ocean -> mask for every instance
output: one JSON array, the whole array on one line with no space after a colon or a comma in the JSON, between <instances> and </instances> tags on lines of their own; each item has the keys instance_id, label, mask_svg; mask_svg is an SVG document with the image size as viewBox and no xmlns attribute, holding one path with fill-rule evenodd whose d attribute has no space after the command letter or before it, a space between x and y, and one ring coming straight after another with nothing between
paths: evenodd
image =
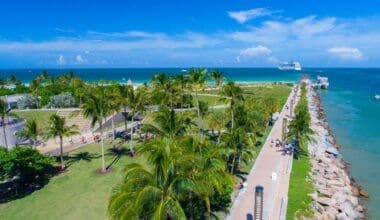
<instances>
[{"instance_id":1,"label":"ocean","mask_svg":"<svg viewBox=\"0 0 380 220\"><path fill-rule=\"evenodd\" d=\"M228 79L234 80L240 82L261 82L284 81L298 81L303 74L307 74L313 79L320 75L329 77L330 85L330 89L320 92L328 122L338 142L341 146L340 151L347 162L351 164L350 169L352 177L369 192L370 198L364 202L371 219L380 219L380 174L380 101L376 101L373 97L376 93L380 95L380 69L342 68L306 68L301 71L280 71L274 68L220 68L225 74ZM177 68L155 69L72 69L73 72L87 81L112 80L123 82L130 79L135 83L143 83L148 81L152 74L162 72L170 74L182 73L182 68ZM27 83L33 78L41 72L41 70L22 70L0 70L0 76L3 78L11 73L15 74L18 78ZM55 75L69 71L67 70L53 69L55 70L47 70L50 74Z\"/></svg>"}]
</instances>

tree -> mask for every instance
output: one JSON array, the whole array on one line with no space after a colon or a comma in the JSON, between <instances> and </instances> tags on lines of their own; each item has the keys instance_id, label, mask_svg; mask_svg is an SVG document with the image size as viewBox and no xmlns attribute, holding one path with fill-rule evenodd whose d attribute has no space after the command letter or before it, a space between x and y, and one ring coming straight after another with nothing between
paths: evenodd
<instances>
[{"instance_id":1,"label":"tree","mask_svg":"<svg viewBox=\"0 0 380 220\"><path fill-rule=\"evenodd\" d=\"M110 108L108 99L109 99L103 86L96 86L96 93L94 94L90 94L82 106L82 111L83 115L87 118L90 118L91 122L91 126L93 127L98 123L100 131L101 150L102 160L102 166L101 170L102 172L106 172L105 160L104 150L103 131L103 125L104 121L109 114Z\"/></svg>"},{"instance_id":2,"label":"tree","mask_svg":"<svg viewBox=\"0 0 380 220\"><path fill-rule=\"evenodd\" d=\"M187 127L191 125L191 120L183 115L179 115L172 109L170 109L166 106L161 106L159 110L153 119L149 119L145 120L144 125L144 129L158 136L165 137L171 140L174 140L178 136L184 135L186 131Z\"/></svg>"},{"instance_id":3,"label":"tree","mask_svg":"<svg viewBox=\"0 0 380 220\"><path fill-rule=\"evenodd\" d=\"M250 145L248 135L244 129L245 128L239 127L239 128L235 128L230 130L223 134L222 138L224 145L224 146L227 151L228 158L226 158L228 162L231 174L234 174L235 170L235 167L239 167L240 165L242 158L244 162L248 162L253 156L253 152L252 145Z\"/></svg>"},{"instance_id":4,"label":"tree","mask_svg":"<svg viewBox=\"0 0 380 220\"><path fill-rule=\"evenodd\" d=\"M132 122L131 126L132 125L130 133L130 146L131 154L134 155L133 146L133 134L134 126L133 128L134 119L135 115L139 113L144 110L145 106L145 99L144 94L145 94L143 89L138 89L134 90L133 87L130 87L130 92L129 90L127 98L128 102L128 106L130 110Z\"/></svg>"},{"instance_id":5,"label":"tree","mask_svg":"<svg viewBox=\"0 0 380 220\"><path fill-rule=\"evenodd\" d=\"M216 86L219 87L223 84L225 78L223 72L219 71L221 70L216 69L211 72L210 78L215 81Z\"/></svg>"},{"instance_id":6,"label":"tree","mask_svg":"<svg viewBox=\"0 0 380 220\"><path fill-rule=\"evenodd\" d=\"M45 139L59 137L60 143L60 151L61 169L65 169L65 166L63 156L63 137L68 137L79 133L77 130L77 126L73 125L71 126L67 126L66 123L65 118L61 118L61 117L55 114L49 118L49 125L46 130L44 136Z\"/></svg>"},{"instance_id":7,"label":"tree","mask_svg":"<svg viewBox=\"0 0 380 220\"><path fill-rule=\"evenodd\" d=\"M233 81L229 81L228 83L221 88L220 95L223 95L222 100L229 100L230 105L231 117L231 129L235 128L234 127L234 123L235 117L234 113L235 109L236 106L239 102L244 100L243 96L243 92L241 88L234 83Z\"/></svg>"},{"instance_id":8,"label":"tree","mask_svg":"<svg viewBox=\"0 0 380 220\"><path fill-rule=\"evenodd\" d=\"M11 178L15 176L19 176L22 180L27 181L32 181L38 178L42 178L53 170L53 160L51 157L40 154L37 150L29 148L21 147L15 147L10 150L2 149L0 147L0 179L4 179Z\"/></svg>"},{"instance_id":9,"label":"tree","mask_svg":"<svg viewBox=\"0 0 380 220\"><path fill-rule=\"evenodd\" d=\"M31 120L28 120L25 127L21 130L16 133L16 136L23 138L27 138L32 140L32 146L35 148L38 140L38 136L42 134L41 128L38 125L36 120L34 119Z\"/></svg>"},{"instance_id":10,"label":"tree","mask_svg":"<svg viewBox=\"0 0 380 220\"><path fill-rule=\"evenodd\" d=\"M5 119L11 115L10 111L11 110L7 108L7 105L5 101L1 96L0 98L0 114L2 126L3 130L4 142L6 149L8 149L8 144L6 130L6 124Z\"/></svg>"},{"instance_id":11,"label":"tree","mask_svg":"<svg viewBox=\"0 0 380 220\"><path fill-rule=\"evenodd\" d=\"M128 97L128 94L130 90L130 86L124 84L120 84L118 90L119 92L120 93L116 96L119 103L122 107L123 108L123 112L125 128L125 132L127 132L128 118L128 113L127 109L128 103L128 99L125 97Z\"/></svg>"},{"instance_id":12,"label":"tree","mask_svg":"<svg viewBox=\"0 0 380 220\"><path fill-rule=\"evenodd\" d=\"M208 124L211 129L212 129L212 133L214 136L214 130L217 130L218 142L218 144L220 140L221 130L225 127L226 121L225 113L220 111L212 111L208 118Z\"/></svg>"},{"instance_id":13,"label":"tree","mask_svg":"<svg viewBox=\"0 0 380 220\"><path fill-rule=\"evenodd\" d=\"M198 128L201 135L201 116L199 103L198 92L204 88L206 82L207 76L207 69L199 69L193 68L195 69L190 70L189 76L189 80L192 85L193 92L194 90L195 92L196 104L198 116Z\"/></svg>"},{"instance_id":14,"label":"tree","mask_svg":"<svg viewBox=\"0 0 380 220\"><path fill-rule=\"evenodd\" d=\"M314 133L312 129L310 127L310 122L311 120L308 107L308 103L306 95L306 85L302 83L301 90L301 98L298 103L295 109L295 119L290 122L289 127L288 138L292 138L298 141L298 145L296 147L294 155L297 159L298 158L300 153L301 153L302 148L306 147L308 141L312 141L313 140L312 135Z\"/></svg>"}]
</instances>

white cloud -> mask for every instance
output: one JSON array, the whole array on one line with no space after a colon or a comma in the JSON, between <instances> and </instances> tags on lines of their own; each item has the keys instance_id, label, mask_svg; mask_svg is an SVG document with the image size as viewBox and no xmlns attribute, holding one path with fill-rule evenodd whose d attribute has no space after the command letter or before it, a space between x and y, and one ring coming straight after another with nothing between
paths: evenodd
<instances>
[{"instance_id":1,"label":"white cloud","mask_svg":"<svg viewBox=\"0 0 380 220\"><path fill-rule=\"evenodd\" d=\"M87 58L86 60L83 56L82 58L82 55L76 55L76 63L79 64L83 64L87 63Z\"/></svg>"},{"instance_id":2,"label":"white cloud","mask_svg":"<svg viewBox=\"0 0 380 220\"><path fill-rule=\"evenodd\" d=\"M154 32L149 32L134 30L130 30L132 31L120 32L113 32L109 33L94 31L89 31L87 32L90 36L97 37L125 38L165 38L168 36L164 33Z\"/></svg>"},{"instance_id":3,"label":"white cloud","mask_svg":"<svg viewBox=\"0 0 380 220\"><path fill-rule=\"evenodd\" d=\"M237 21L242 24L250 20L255 18L267 16L271 16L273 13L277 13L281 11L271 11L265 8L257 8L253 9L240 11L237 11L227 12L229 16Z\"/></svg>"},{"instance_id":4,"label":"white cloud","mask_svg":"<svg viewBox=\"0 0 380 220\"><path fill-rule=\"evenodd\" d=\"M265 46L259 45L255 47L251 47L241 50L239 54L236 58L236 61L239 62L242 60L240 59L247 57L245 58L260 57L260 58L267 57L270 53L271 55L271 50Z\"/></svg>"},{"instance_id":5,"label":"white cloud","mask_svg":"<svg viewBox=\"0 0 380 220\"><path fill-rule=\"evenodd\" d=\"M329 53L335 57L336 57L343 60L349 60L358 61L362 59L363 58L363 54L362 53L358 48L344 47L333 47L329 49L328 48L328 53Z\"/></svg>"},{"instance_id":6,"label":"white cloud","mask_svg":"<svg viewBox=\"0 0 380 220\"><path fill-rule=\"evenodd\" d=\"M66 63L65 59L63 55L59 55L58 60L57 58L57 63L58 65L62 65L66 64Z\"/></svg>"}]
</instances>

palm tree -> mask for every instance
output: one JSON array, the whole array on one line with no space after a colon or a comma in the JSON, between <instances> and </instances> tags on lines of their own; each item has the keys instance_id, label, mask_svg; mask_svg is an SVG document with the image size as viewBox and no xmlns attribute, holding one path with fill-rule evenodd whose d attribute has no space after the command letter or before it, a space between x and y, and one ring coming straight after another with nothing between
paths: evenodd
<instances>
[{"instance_id":1,"label":"palm tree","mask_svg":"<svg viewBox=\"0 0 380 220\"><path fill-rule=\"evenodd\" d=\"M115 129L115 125L114 120L115 114L117 114L120 110L122 102L120 95L120 93L119 88L117 84L112 84L110 88L108 89L111 90L107 92L107 94L109 97L108 102L111 114L112 133L112 139L113 145L115 148L114 140L115 142L115 133L116 133Z\"/></svg>"},{"instance_id":2,"label":"palm tree","mask_svg":"<svg viewBox=\"0 0 380 220\"><path fill-rule=\"evenodd\" d=\"M130 110L132 122L131 123L132 126L130 130L130 146L131 154L134 155L133 146L133 134L134 126L133 128L134 119L135 115L139 113L144 110L145 106L145 98L144 94L145 94L143 89L140 89L134 90L133 87L130 87L130 92L129 90L127 98L128 102L128 106Z\"/></svg>"},{"instance_id":3,"label":"palm tree","mask_svg":"<svg viewBox=\"0 0 380 220\"><path fill-rule=\"evenodd\" d=\"M32 120L27 121L26 126L21 130L16 133L16 136L23 138L28 138L32 140L33 146L35 148L38 140L38 136L41 135L42 132L40 127L39 127L37 122L36 119L32 119Z\"/></svg>"},{"instance_id":4,"label":"palm tree","mask_svg":"<svg viewBox=\"0 0 380 220\"><path fill-rule=\"evenodd\" d=\"M244 162L248 162L253 156L253 152L252 145L250 145L249 138L248 134L245 131L243 127L239 127L239 128L232 129L227 132L223 134L222 138L225 146L226 149L227 147L227 152L230 152L226 161L228 161L230 169L230 174L234 174L235 170L235 166L239 168L242 158Z\"/></svg>"},{"instance_id":5,"label":"palm tree","mask_svg":"<svg viewBox=\"0 0 380 220\"><path fill-rule=\"evenodd\" d=\"M279 102L276 98L272 97L268 97L265 101L265 105L266 105L268 111L269 111L271 118L272 119L274 113L279 111L280 110L280 106Z\"/></svg>"},{"instance_id":6,"label":"palm tree","mask_svg":"<svg viewBox=\"0 0 380 220\"><path fill-rule=\"evenodd\" d=\"M174 78L175 84L177 84L180 89L179 88L180 102L180 108L184 107L183 106L183 102L185 94L185 90L188 88L189 80L188 76L183 74L178 74L180 75L175 75Z\"/></svg>"},{"instance_id":7,"label":"palm tree","mask_svg":"<svg viewBox=\"0 0 380 220\"><path fill-rule=\"evenodd\" d=\"M128 112L127 110L128 102L127 98L130 90L130 86L124 84L120 84L122 85L119 85L119 90L118 88L119 94L117 95L118 99L118 100L123 109L124 122L125 126L125 132L127 132L128 118Z\"/></svg>"},{"instance_id":8,"label":"palm tree","mask_svg":"<svg viewBox=\"0 0 380 220\"><path fill-rule=\"evenodd\" d=\"M175 161L171 153L172 146L168 145L164 139L158 138L144 144L139 150L142 154L146 155L151 168L135 163L127 165L126 169L124 182L119 191L111 197L108 208L111 219L123 219L127 218L140 219L187 219L184 210L180 203L180 199L185 191L193 186L191 179L179 176L177 170L180 167L175 165Z\"/></svg>"},{"instance_id":9,"label":"palm tree","mask_svg":"<svg viewBox=\"0 0 380 220\"><path fill-rule=\"evenodd\" d=\"M239 102L244 100L243 96L243 92L241 88L234 83L233 81L229 81L228 83L221 88L220 95L224 96L221 98L224 100L229 100L230 104L231 118L231 129L235 128L234 127L234 123L235 117L234 113L235 109L236 106Z\"/></svg>"},{"instance_id":10,"label":"palm tree","mask_svg":"<svg viewBox=\"0 0 380 220\"><path fill-rule=\"evenodd\" d=\"M101 148L102 162L102 166L101 170L102 172L106 172L105 160L104 150L103 129L103 125L104 121L109 114L110 108L108 99L109 99L106 94L104 87L100 86L96 86L96 89L97 93L89 95L85 102L82 106L82 110L83 114L86 118L90 118L91 122L91 126L94 127L97 123L99 126L100 134Z\"/></svg>"},{"instance_id":11,"label":"palm tree","mask_svg":"<svg viewBox=\"0 0 380 220\"><path fill-rule=\"evenodd\" d=\"M195 90L195 95L197 108L198 118L198 128L201 135L201 116L199 103L198 92L204 88L206 82L207 76L207 69L199 69L193 68L195 69L190 70L189 76L189 80L192 85L192 88L194 92Z\"/></svg>"},{"instance_id":12,"label":"palm tree","mask_svg":"<svg viewBox=\"0 0 380 220\"><path fill-rule=\"evenodd\" d=\"M2 97L1 99L0 97L0 113L1 119L3 130L4 142L6 149L8 149L8 145L6 131L6 126L5 119L7 115L8 117L9 111L5 102Z\"/></svg>"},{"instance_id":13,"label":"palm tree","mask_svg":"<svg viewBox=\"0 0 380 220\"><path fill-rule=\"evenodd\" d=\"M66 123L65 118L61 118L61 117L55 114L49 118L49 125L46 130L44 136L45 140L46 140L53 137L59 137L60 143L60 150L61 170L65 169L64 161L63 156L63 137L68 137L72 135L80 133L77 130L77 126L74 125L70 126L66 126Z\"/></svg>"},{"instance_id":14,"label":"palm tree","mask_svg":"<svg viewBox=\"0 0 380 220\"><path fill-rule=\"evenodd\" d=\"M215 69L217 70L213 70L210 75L210 78L215 81L216 86L219 87L222 85L225 78L223 72L219 71L221 70Z\"/></svg>"},{"instance_id":15,"label":"palm tree","mask_svg":"<svg viewBox=\"0 0 380 220\"><path fill-rule=\"evenodd\" d=\"M170 109L166 106L161 106L159 110L153 119L146 119L144 123L144 129L145 129L154 134L161 137L165 137L173 141L175 137L180 136L185 134L187 128L191 123L191 119L187 118L182 115L178 115L173 109Z\"/></svg>"},{"instance_id":16,"label":"palm tree","mask_svg":"<svg viewBox=\"0 0 380 220\"><path fill-rule=\"evenodd\" d=\"M225 113L224 113L220 111L214 111L209 115L208 120L209 126L212 130L212 134L214 135L214 131L217 130L217 141L219 144L220 140L221 130L225 127L226 121Z\"/></svg>"}]
</instances>

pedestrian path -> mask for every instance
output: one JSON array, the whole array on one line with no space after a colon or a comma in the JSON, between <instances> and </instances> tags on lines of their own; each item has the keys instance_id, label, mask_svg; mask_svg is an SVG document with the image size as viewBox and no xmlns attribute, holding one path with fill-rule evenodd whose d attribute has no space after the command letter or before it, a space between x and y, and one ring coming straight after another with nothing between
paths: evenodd
<instances>
[{"instance_id":1,"label":"pedestrian path","mask_svg":"<svg viewBox=\"0 0 380 220\"><path fill-rule=\"evenodd\" d=\"M253 216L255 203L255 188L258 184L264 187L263 214L263 220L271 219L272 220L285 219L288 189L292 160L292 155L284 154L280 147L275 147L271 140L282 139L283 119L286 118L290 121L290 112L291 108L289 108L291 101L294 97L295 89L293 89L289 96L285 105L280 114L279 118L275 123L257 159L255 163L247 177L246 186L234 201L227 219L234 220L238 219L241 220L245 219L249 220L253 220ZM297 103L298 99L297 97L294 103Z\"/></svg>"}]
</instances>

